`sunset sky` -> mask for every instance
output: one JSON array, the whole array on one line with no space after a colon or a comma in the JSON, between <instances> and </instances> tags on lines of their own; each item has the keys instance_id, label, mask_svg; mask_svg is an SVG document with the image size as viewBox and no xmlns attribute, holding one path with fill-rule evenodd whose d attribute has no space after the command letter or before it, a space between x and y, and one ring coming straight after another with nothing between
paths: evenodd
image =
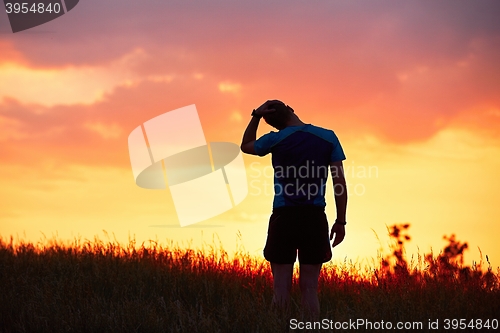
<instances>
[{"instance_id":1,"label":"sunset sky","mask_svg":"<svg viewBox=\"0 0 500 333\"><path fill-rule=\"evenodd\" d=\"M280 99L289 104L303 121L334 130L343 145L349 192L347 238L334 252L334 260L349 260L370 263L381 246L387 250L387 227L396 223L411 223L408 254L437 252L445 246L443 235L456 234L458 240L469 242L466 264L480 260L479 247L495 267L500 265L500 211L498 195L500 181L500 1L339 1L335 0L211 1L109 1L83 0L68 14L48 23L19 33L12 33L5 10L0 11L0 236L37 242L45 237L67 240L109 236L123 242L134 236L138 244L148 239L169 240L184 246L221 243L229 252L241 245L251 254L261 256L272 204L272 193L265 194L263 184L273 178L256 175L270 165L270 159L245 155L248 181L258 185L240 205L223 214L193 226L180 228L169 190L145 190L134 184L126 140L133 129L157 115L195 103L207 141L227 141L239 144L252 110L268 99ZM332 223L336 216L331 190L327 195L327 213ZM259 136L273 130L262 121Z\"/></svg>"}]
</instances>

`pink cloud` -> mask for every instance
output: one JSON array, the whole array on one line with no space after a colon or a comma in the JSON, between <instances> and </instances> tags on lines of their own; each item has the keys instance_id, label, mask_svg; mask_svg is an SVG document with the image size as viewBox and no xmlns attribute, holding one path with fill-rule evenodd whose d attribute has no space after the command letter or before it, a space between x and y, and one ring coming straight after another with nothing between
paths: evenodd
<instances>
[{"instance_id":1,"label":"pink cloud","mask_svg":"<svg viewBox=\"0 0 500 333\"><path fill-rule=\"evenodd\" d=\"M499 108L500 71L496 61L500 56L500 24L494 14L499 5L494 1L485 1L479 5L468 2L357 2L334 3L265 2L248 4L222 1L190 3L142 3L123 1L118 9L113 3L83 3L66 17L55 21L51 26L57 34L26 34L19 38L2 36L0 40L5 40L34 67L61 68L69 64L79 66L91 64L104 66L137 49L143 50L143 55L127 65L138 80L137 87L117 88L102 101L89 106L71 106L46 109L38 119L29 111L7 113L36 133L43 131L29 126L35 118L45 129L44 140L51 141L49 133L59 139L65 135L67 144L95 143L105 139L97 132L81 126L86 123L120 126L124 134L142 120L177 107L196 103L203 119L210 124L210 133L226 125L226 118L237 109L243 112L256 106L266 98L282 98L306 118L325 123L350 133L373 133L388 140L403 142L426 139L456 119L483 106ZM218 86L226 81L238 85L238 96L221 95ZM30 108L24 104L11 102L1 106L1 111ZM147 81L148 77L172 77L172 84ZM477 119L477 126L491 126L491 120ZM119 135L107 141L121 140Z\"/></svg>"}]
</instances>

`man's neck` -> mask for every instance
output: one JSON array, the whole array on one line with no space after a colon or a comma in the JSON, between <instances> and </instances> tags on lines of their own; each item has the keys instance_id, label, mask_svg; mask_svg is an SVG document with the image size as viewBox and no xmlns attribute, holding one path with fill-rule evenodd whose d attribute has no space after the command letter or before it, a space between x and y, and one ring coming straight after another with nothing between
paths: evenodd
<instances>
[{"instance_id":1,"label":"man's neck","mask_svg":"<svg viewBox=\"0 0 500 333\"><path fill-rule=\"evenodd\" d=\"M286 127L293 126L301 126L306 124L300 120L299 117L294 114L293 114L287 122L286 125Z\"/></svg>"}]
</instances>

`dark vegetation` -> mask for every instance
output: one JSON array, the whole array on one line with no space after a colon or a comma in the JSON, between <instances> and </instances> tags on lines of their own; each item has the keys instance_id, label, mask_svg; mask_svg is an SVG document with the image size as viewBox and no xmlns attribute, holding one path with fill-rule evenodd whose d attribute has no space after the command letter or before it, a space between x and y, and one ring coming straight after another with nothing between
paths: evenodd
<instances>
[{"instance_id":1,"label":"dark vegetation","mask_svg":"<svg viewBox=\"0 0 500 333\"><path fill-rule=\"evenodd\" d=\"M125 247L113 242L106 243L98 240L74 243L68 246L53 241L44 244L16 243L0 239L0 332L284 332L289 323L272 308L272 277L267 263L243 253L230 258L222 249L196 250L162 247L154 242L139 246L132 242ZM409 224L390 226L389 231L393 243L390 254L378 258L377 267L361 267L346 260L342 265L325 264L320 279L321 317L338 322L361 319L396 323L402 321L423 322L425 332L429 320L460 319L500 319L500 271L492 269L487 259L471 266L463 265L463 255L468 245L457 240L455 236L445 237L449 244L438 255L428 254L409 260L405 256L404 244L409 238L408 233ZM292 309L288 318L301 319L299 289L294 283Z\"/></svg>"}]
</instances>

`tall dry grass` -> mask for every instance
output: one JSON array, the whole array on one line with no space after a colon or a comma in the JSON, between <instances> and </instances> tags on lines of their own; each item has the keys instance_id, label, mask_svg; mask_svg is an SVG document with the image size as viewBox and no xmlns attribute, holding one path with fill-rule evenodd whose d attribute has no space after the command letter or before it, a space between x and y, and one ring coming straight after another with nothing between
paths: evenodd
<instances>
[{"instance_id":1,"label":"tall dry grass","mask_svg":"<svg viewBox=\"0 0 500 333\"><path fill-rule=\"evenodd\" d=\"M194 250L160 246L155 242L138 246L132 241L126 246L98 240L65 244L55 241L37 244L0 240L0 332L283 332L289 325L288 318L301 318L299 289L295 283L292 292L292 308L289 317L284 317L271 306L272 292L272 277L267 263L241 252L231 258L221 248ZM361 318L374 321L421 321L427 323L429 319L461 318L470 319L500 319L500 271L482 267L483 263L465 267L460 260L467 247L453 237L448 238L450 245L437 255L423 255L414 261L405 259L404 248L408 226L396 225L389 230L394 243L389 254L379 258L376 267L362 267L347 260L341 265L325 264L320 279L321 317L336 321L355 320Z\"/></svg>"}]
</instances>

